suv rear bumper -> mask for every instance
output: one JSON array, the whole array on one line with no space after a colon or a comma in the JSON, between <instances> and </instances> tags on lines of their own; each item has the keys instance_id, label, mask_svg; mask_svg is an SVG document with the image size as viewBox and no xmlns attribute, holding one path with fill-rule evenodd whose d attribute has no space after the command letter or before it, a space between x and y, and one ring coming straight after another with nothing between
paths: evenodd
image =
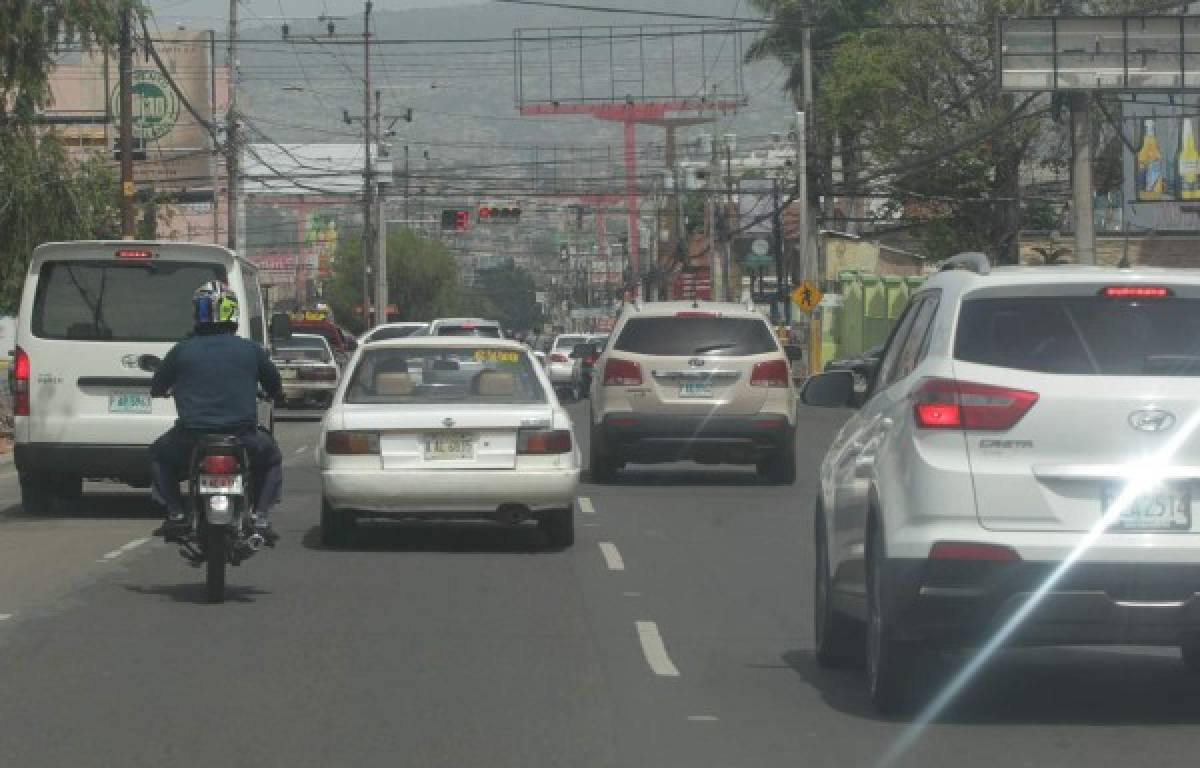
<instances>
[{"instance_id":1,"label":"suv rear bumper","mask_svg":"<svg viewBox=\"0 0 1200 768\"><path fill-rule=\"evenodd\" d=\"M32 443L17 443L14 447L14 462L19 473L57 477L76 477L112 479L136 483L148 483L150 478L150 466L149 445L139 445Z\"/></svg>"},{"instance_id":2,"label":"suv rear bumper","mask_svg":"<svg viewBox=\"0 0 1200 768\"><path fill-rule=\"evenodd\" d=\"M1200 564L1076 563L1021 621L1009 642L1019 645L1109 644L1178 645L1185 634L1200 633ZM883 576L890 599L885 611L902 637L952 646L975 645L986 641L1023 609L1037 589L1052 575L1058 563L1028 561L1009 563L889 559Z\"/></svg>"},{"instance_id":3,"label":"suv rear bumper","mask_svg":"<svg viewBox=\"0 0 1200 768\"><path fill-rule=\"evenodd\" d=\"M619 413L606 415L597 429L608 452L624 460L639 463L653 463L688 459L704 463L756 463L791 447L795 438L795 430L787 417L781 414L757 414L750 416L726 417L644 415Z\"/></svg>"}]
</instances>

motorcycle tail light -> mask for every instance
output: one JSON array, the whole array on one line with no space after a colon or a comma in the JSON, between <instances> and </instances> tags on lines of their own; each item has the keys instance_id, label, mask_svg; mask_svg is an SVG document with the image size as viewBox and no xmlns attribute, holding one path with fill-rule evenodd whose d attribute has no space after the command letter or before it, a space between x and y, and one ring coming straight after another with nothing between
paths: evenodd
<instances>
[{"instance_id":1,"label":"motorcycle tail light","mask_svg":"<svg viewBox=\"0 0 1200 768\"><path fill-rule=\"evenodd\" d=\"M202 471L207 474L220 475L236 474L240 468L238 460L236 456L228 455L208 455L203 458L201 463Z\"/></svg>"}]
</instances>

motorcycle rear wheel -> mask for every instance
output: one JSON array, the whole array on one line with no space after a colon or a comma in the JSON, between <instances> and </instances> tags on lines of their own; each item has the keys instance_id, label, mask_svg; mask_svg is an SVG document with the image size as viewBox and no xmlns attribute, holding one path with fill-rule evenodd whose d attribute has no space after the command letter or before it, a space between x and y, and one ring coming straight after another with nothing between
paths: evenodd
<instances>
[{"instance_id":1,"label":"motorcycle rear wheel","mask_svg":"<svg viewBox=\"0 0 1200 768\"><path fill-rule=\"evenodd\" d=\"M206 595L209 603L223 603L225 598L225 578L227 555L226 551L227 535L225 527L217 525L206 525L205 529L206 583Z\"/></svg>"}]
</instances>

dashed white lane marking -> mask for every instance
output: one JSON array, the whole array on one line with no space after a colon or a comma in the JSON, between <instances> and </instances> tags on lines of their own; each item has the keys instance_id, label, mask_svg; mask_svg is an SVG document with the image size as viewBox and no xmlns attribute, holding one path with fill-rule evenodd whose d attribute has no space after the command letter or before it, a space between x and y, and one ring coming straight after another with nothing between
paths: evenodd
<instances>
[{"instance_id":1,"label":"dashed white lane marking","mask_svg":"<svg viewBox=\"0 0 1200 768\"><path fill-rule=\"evenodd\" d=\"M581 526L588 527L599 527L599 523L589 522L584 522Z\"/></svg>"},{"instance_id":2,"label":"dashed white lane marking","mask_svg":"<svg viewBox=\"0 0 1200 768\"><path fill-rule=\"evenodd\" d=\"M13 614L3 613L5 614L0 614L0 621L10 620L13 616Z\"/></svg>"},{"instance_id":3,"label":"dashed white lane marking","mask_svg":"<svg viewBox=\"0 0 1200 768\"><path fill-rule=\"evenodd\" d=\"M590 498L586 497L580 497L578 501L580 510L584 514L593 515L597 513L594 505Z\"/></svg>"},{"instance_id":4,"label":"dashed white lane marking","mask_svg":"<svg viewBox=\"0 0 1200 768\"><path fill-rule=\"evenodd\" d=\"M636 621L636 627L642 650L648 664L655 675L669 677L678 677L680 673L671 660L667 652L662 638L655 622L651 621Z\"/></svg>"},{"instance_id":5,"label":"dashed white lane marking","mask_svg":"<svg viewBox=\"0 0 1200 768\"><path fill-rule=\"evenodd\" d=\"M625 567L622 556L614 543L604 541L602 542L597 542L609 570L616 571L623 571Z\"/></svg>"},{"instance_id":6,"label":"dashed white lane marking","mask_svg":"<svg viewBox=\"0 0 1200 768\"><path fill-rule=\"evenodd\" d=\"M708 715L691 715L687 717L687 721L698 722L714 722L719 720L719 717Z\"/></svg>"},{"instance_id":7,"label":"dashed white lane marking","mask_svg":"<svg viewBox=\"0 0 1200 768\"><path fill-rule=\"evenodd\" d=\"M299 455L303 453L308 450L308 446L302 446L294 451L294 455Z\"/></svg>"},{"instance_id":8,"label":"dashed white lane marking","mask_svg":"<svg viewBox=\"0 0 1200 768\"><path fill-rule=\"evenodd\" d=\"M102 560L112 560L118 558L123 554L132 550L150 541L149 537L136 539L127 543L119 548L108 553L103 556Z\"/></svg>"},{"instance_id":9,"label":"dashed white lane marking","mask_svg":"<svg viewBox=\"0 0 1200 768\"><path fill-rule=\"evenodd\" d=\"M641 597L643 593L634 591L627 591L622 593L623 596L632 598L637 597Z\"/></svg>"}]
</instances>

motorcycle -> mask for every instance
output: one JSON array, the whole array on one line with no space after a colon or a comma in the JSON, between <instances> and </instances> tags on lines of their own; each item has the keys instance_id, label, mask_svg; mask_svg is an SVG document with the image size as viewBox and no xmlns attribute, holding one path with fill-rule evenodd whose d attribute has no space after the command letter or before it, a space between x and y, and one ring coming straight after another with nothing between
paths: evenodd
<instances>
[{"instance_id":1,"label":"motorcycle","mask_svg":"<svg viewBox=\"0 0 1200 768\"><path fill-rule=\"evenodd\" d=\"M192 445L188 467L186 501L190 507L191 528L169 539L179 545L179 553L194 567L205 566L206 597L211 604L225 601L226 566L238 566L266 546L268 542L254 529L253 490L253 475L248 453L236 434L203 433L197 435ZM143 370L154 371L161 362L156 356L145 355L138 362Z\"/></svg>"}]
</instances>

